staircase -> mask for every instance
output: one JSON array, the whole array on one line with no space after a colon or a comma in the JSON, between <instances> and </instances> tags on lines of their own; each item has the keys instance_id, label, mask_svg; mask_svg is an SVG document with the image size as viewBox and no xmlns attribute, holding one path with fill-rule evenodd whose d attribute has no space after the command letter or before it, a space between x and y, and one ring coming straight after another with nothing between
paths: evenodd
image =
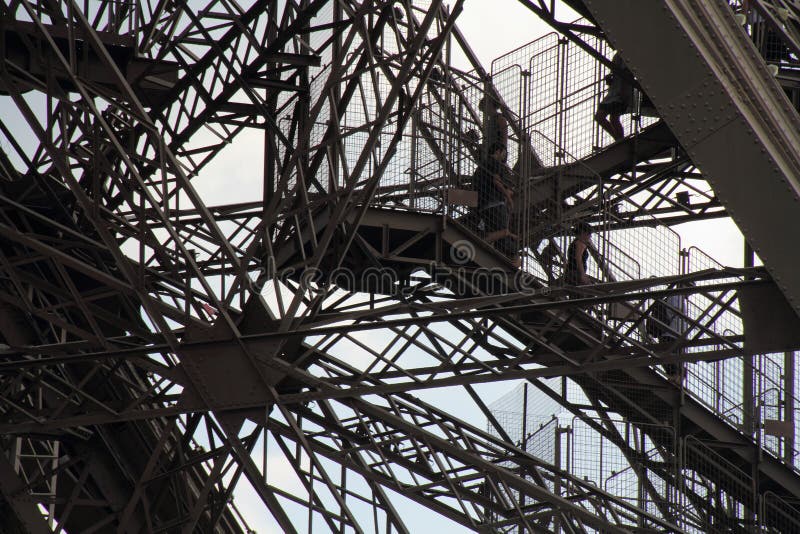
<instances>
[{"instance_id":1,"label":"staircase","mask_svg":"<svg viewBox=\"0 0 800 534\"><path fill-rule=\"evenodd\" d=\"M429 104L418 117L408 168L399 172L411 177L411 186L396 177L384 196L377 195L358 232L367 255L410 276L422 266L437 264L455 267L511 269L505 258L482 240L471 206L452 203L449 191L468 188L480 147L467 132L481 130L479 98L486 91L496 91L504 100L503 114L510 119L510 164L517 182L519 232L524 249L525 269L535 288L552 287L560 271L543 268L541 252L546 244L554 243L563 256L573 222L590 218L598 228L593 272L598 279L611 284L637 284L651 276L688 278L724 268L696 249L683 250L679 238L652 215L642 215L635 226L620 216L646 194L655 194L656 187L630 190L655 174L680 185L658 195L675 197L685 186L679 175L687 170L680 158L694 159L695 153L674 135L669 121L632 114L626 130L631 135L613 144L595 129L590 116L601 94L602 67L573 93L587 92L585 98L554 96L554 101L536 109L529 95L537 94L537 57L568 44L556 43L552 49L539 43L529 61L497 63L490 90L463 73L451 73L451 82L464 91L447 94L443 87L432 83ZM786 367L781 363L776 377L767 370L777 359L751 356L742 350L742 321L735 291L701 283L688 297L687 321L695 325L684 337L685 351L713 362L686 364L687 379L678 385L667 380L660 367L624 367L605 372L573 375L570 379L582 392L578 401L535 380L535 384L579 418L621 418L647 435L653 448L664 454L664 466L650 471L676 492L661 513L668 519L686 514L686 530L751 532L758 526L778 528L795 520L793 502L800 498L800 479L794 462L794 423L794 409L781 412L778 406L798 406L793 393L772 394L784 387ZM501 320L523 345L544 341L571 354L603 353L621 345L642 346L654 357L669 356L673 348L652 343L640 330L652 300L641 297L624 302L632 316L621 320L608 309L590 305L506 315ZM631 445L600 423L593 430L623 449ZM556 139L568 139L575 130L584 142L567 148ZM488 287L472 287L459 295L470 298L487 293ZM464 243L470 243L468 262L454 261ZM532 298L531 303L555 302L564 295L556 290L547 299ZM564 359L550 356L539 359L541 364L558 366ZM629 449L624 455L632 468L642 459ZM712 491L720 496L704 509L701 505ZM741 276L719 277L714 283L745 280ZM673 281L651 287L667 290L676 287ZM732 390L726 382L738 376L739 388ZM586 290L582 296L603 298L597 291ZM666 425L676 432L668 437L661 430ZM652 475L637 473L641 484ZM750 379L756 389L743 386Z\"/></svg>"}]
</instances>

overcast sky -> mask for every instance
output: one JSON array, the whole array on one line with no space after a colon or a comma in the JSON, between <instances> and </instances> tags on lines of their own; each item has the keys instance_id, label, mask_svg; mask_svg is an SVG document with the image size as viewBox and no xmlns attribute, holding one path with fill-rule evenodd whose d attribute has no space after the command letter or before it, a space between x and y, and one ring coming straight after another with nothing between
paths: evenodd
<instances>
[{"instance_id":1,"label":"overcast sky","mask_svg":"<svg viewBox=\"0 0 800 534\"><path fill-rule=\"evenodd\" d=\"M458 27L467 38L471 47L486 69L490 68L492 60L553 30L532 12L516 0L466 0L464 10L458 20ZM455 58L456 67L468 68L466 62L459 64L459 58Z\"/></svg>"}]
</instances>

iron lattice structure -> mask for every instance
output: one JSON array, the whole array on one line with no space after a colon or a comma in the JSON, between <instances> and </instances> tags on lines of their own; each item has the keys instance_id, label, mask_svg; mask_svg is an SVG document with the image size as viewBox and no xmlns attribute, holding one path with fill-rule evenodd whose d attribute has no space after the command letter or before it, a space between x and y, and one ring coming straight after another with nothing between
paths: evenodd
<instances>
[{"instance_id":1,"label":"iron lattice structure","mask_svg":"<svg viewBox=\"0 0 800 534\"><path fill-rule=\"evenodd\" d=\"M508 532L788 532L800 525L794 359L795 279L787 279L759 224L751 227L714 163L668 104L666 85L644 67L603 1L569 2L585 19L563 23L545 2L521 2L559 31L482 67L455 24L464 3L437 0L63 1L4 0L0 5L0 428L0 532L416 532L439 528ZM800 121L766 68L772 63L791 98L798 53L794 4L754 0L748 8L720 3L696 11L731 38L722 41L753 67L749 82L769 85L770 114L749 113L748 121ZM522 267L487 237L490 221L476 210L473 177L488 144L487 123L508 123L509 175L516 201L512 215ZM670 225L734 215L765 260L766 267L725 268L697 249L684 247ZM627 138L614 144L591 120L611 65L609 40L631 60L635 106L625 111ZM596 229L589 267L597 285L563 287L571 227L582 220ZM672 336L654 338L645 327L656 298L682 298ZM767 303L779 328L775 334L756 311ZM765 154L773 155L776 137L756 131ZM485 402L521 382L502 407ZM667 380L666 364L684 367L685 378ZM744 113L752 102L741 99L727 111ZM466 56L470 71L453 66L455 55ZM781 177L793 180L788 156ZM559 417L542 420L545 404Z\"/></svg>"}]
</instances>

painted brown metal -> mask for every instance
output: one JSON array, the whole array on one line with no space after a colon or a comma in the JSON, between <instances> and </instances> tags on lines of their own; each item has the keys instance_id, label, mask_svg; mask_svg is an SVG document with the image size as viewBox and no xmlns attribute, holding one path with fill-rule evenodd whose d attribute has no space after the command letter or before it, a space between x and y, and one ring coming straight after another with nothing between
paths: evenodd
<instances>
[{"instance_id":1,"label":"painted brown metal","mask_svg":"<svg viewBox=\"0 0 800 534\"><path fill-rule=\"evenodd\" d=\"M678 393L648 368L658 364L745 356L740 335L718 334L703 322L698 339L680 341L695 352L663 358L665 344L643 343L622 326L598 320L595 307L621 301L641 319L651 297L714 291L722 312L731 310L734 290L766 283L763 269L695 274L704 290L674 288L686 276L612 283L590 289L549 288L540 277L515 271L507 258L446 207L428 211L405 199L419 195L448 207L447 180L465 178L453 144L481 121L475 90L502 99L455 23L464 3L312 0L229 2L63 2L15 0L0 4L0 99L15 113L0 117L0 239L0 438L4 455L0 475L3 505L17 517L0 519L0 529L50 532L58 525L70 532L250 532L236 488L251 486L257 511L286 533L307 529L414 531L397 494L470 530L535 532L559 524L564 531L627 532L636 525L678 532L670 506L646 509L539 458L509 438L473 385L549 376L578 377L595 403L617 401L636 424L659 417L664 410L693 411L681 420L721 428L723 422L700 406L682 407ZM600 213L643 193L651 207L616 218L610 230L655 224L646 215L677 221L724 216L716 203L686 205L661 192L696 172L688 158L651 162L677 146L669 130L661 124L572 166L607 181L629 171L632 153L637 179L620 179L607 198L578 196L584 188L558 181L575 198L574 211ZM263 137L263 166L246 164L246 172L263 175L263 189L240 204L201 190L209 167L252 131ZM492 433L409 392L458 387L490 421ZM403 151L410 130L443 173L414 187L416 161ZM637 392L617 382L623 374L660 392L633 408ZM353 276L392 270L390 280L325 280L344 268ZM645 460L610 427L595 429L616 440L637 467ZM464 53L478 74L462 73L448 61L457 49ZM282 458L291 475L275 478L271 454ZM512 120L511 137L526 140L525 126ZM380 331L386 346L363 340L367 331ZM590 410L561 402L587 421ZM546 184L526 209L547 197ZM643 490L654 496L659 490L648 481ZM498 276L475 279L480 269ZM425 114L441 111L441 124ZM468 162L480 155L472 145ZM500 114L515 119L504 104Z\"/></svg>"}]
</instances>

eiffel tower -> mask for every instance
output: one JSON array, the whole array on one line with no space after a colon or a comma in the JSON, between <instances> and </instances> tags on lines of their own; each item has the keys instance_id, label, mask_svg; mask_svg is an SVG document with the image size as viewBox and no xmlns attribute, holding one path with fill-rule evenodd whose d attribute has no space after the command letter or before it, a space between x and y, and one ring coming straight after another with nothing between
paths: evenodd
<instances>
[{"instance_id":1,"label":"eiffel tower","mask_svg":"<svg viewBox=\"0 0 800 534\"><path fill-rule=\"evenodd\" d=\"M800 228L791 214L800 210L800 6L790 0L563 0L519 0L532 17L550 24L553 32L482 65L458 24L465 0L3 0L0 8L0 533L506 532L511 533L800 532L800 473L796 357L800 344ZM725 224L744 235L740 264L726 266L685 240L688 233L715 245ZM612 109L617 131L602 127L598 109Z\"/></svg>"}]
</instances>

